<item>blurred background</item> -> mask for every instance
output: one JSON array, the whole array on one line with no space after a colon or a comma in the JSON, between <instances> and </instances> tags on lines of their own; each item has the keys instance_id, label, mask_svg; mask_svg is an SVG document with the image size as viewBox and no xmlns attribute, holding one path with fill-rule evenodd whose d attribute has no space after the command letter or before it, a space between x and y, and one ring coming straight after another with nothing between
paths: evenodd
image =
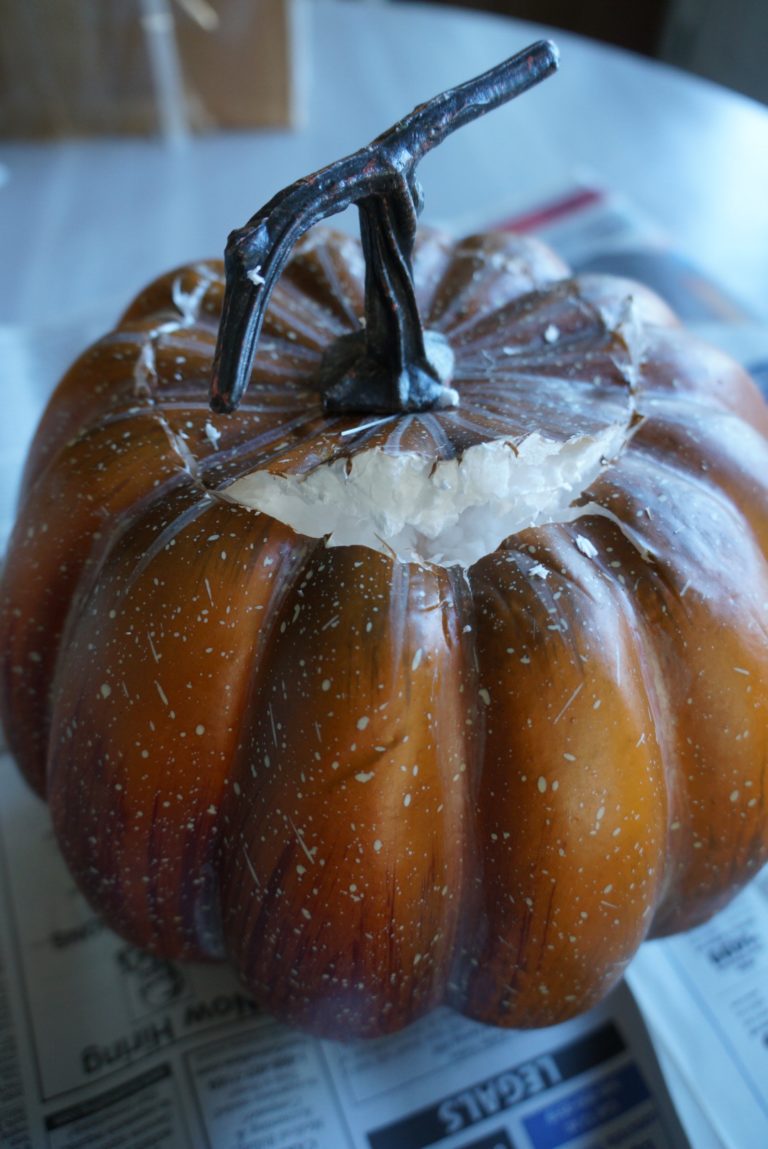
<instances>
[{"instance_id":1,"label":"blurred background","mask_svg":"<svg viewBox=\"0 0 768 1149\"><path fill-rule=\"evenodd\" d=\"M218 128L285 127L299 120L300 63L295 12L286 0L0 0L0 138L61 137L110 133L179 135ZM764 62L768 39L768 0L644 0L640 3L613 3L597 0L441 0L444 6L515 17L567 30L655 58L717 82L768 104L768 70ZM416 0L346 0L350 4L411 4ZM310 0L313 18L321 19L324 0Z\"/></svg>"},{"instance_id":2,"label":"blurred background","mask_svg":"<svg viewBox=\"0 0 768 1149\"><path fill-rule=\"evenodd\" d=\"M768 0L651 0L634 3L611 3L606 0L482 0L473 4L463 0L442 0L452 6L487 10L495 13L552 25L659 59L720 83L768 104Z\"/></svg>"}]
</instances>

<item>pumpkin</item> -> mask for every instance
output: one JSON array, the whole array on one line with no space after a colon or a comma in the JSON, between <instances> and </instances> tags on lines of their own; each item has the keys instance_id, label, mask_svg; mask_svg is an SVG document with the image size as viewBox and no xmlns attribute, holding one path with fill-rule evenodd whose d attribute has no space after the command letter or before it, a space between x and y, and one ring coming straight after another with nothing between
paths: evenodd
<instances>
[{"instance_id":1,"label":"pumpkin","mask_svg":"<svg viewBox=\"0 0 768 1149\"><path fill-rule=\"evenodd\" d=\"M766 767L768 760L768 410L752 382L736 364L695 339L648 289L612 277L573 277L553 252L530 239L491 233L458 241L426 232L411 250L419 199L412 166L434 139L477 113L478 81L426 105L368 149L288 189L230 240L227 279L219 262L202 262L161 277L137 297L114 330L76 361L51 399L31 451L2 583L3 722L21 770L49 804L61 849L84 894L118 933L169 959L231 959L256 1000L285 1020L324 1036L377 1035L398 1029L441 1003L496 1026L547 1026L589 1008L609 992L645 938L691 927L721 908L767 860ZM551 48L539 44L481 81L498 103L554 67ZM359 200L363 243L324 228L300 235L318 216Z\"/></svg>"}]
</instances>

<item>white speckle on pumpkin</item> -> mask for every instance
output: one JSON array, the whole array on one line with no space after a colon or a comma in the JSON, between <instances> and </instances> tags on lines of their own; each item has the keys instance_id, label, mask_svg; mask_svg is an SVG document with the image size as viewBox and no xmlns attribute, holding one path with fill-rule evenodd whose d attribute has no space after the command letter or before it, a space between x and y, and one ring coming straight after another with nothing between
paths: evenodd
<instances>
[{"instance_id":1,"label":"white speckle on pumpkin","mask_svg":"<svg viewBox=\"0 0 768 1149\"><path fill-rule=\"evenodd\" d=\"M356 725L358 730L362 731L366 729L369 724L370 720L368 716L361 716L357 721Z\"/></svg>"},{"instance_id":2,"label":"white speckle on pumpkin","mask_svg":"<svg viewBox=\"0 0 768 1149\"><path fill-rule=\"evenodd\" d=\"M576 687L555 718L553 724L557 724L582 690L584 685L583 681Z\"/></svg>"},{"instance_id":3,"label":"white speckle on pumpkin","mask_svg":"<svg viewBox=\"0 0 768 1149\"><path fill-rule=\"evenodd\" d=\"M577 535L575 540L577 548L588 558L594 558L598 553L597 549L591 541L582 535Z\"/></svg>"},{"instance_id":4,"label":"white speckle on pumpkin","mask_svg":"<svg viewBox=\"0 0 768 1149\"><path fill-rule=\"evenodd\" d=\"M547 789L547 781L544 776L540 776L537 782L537 786L540 793L545 793Z\"/></svg>"},{"instance_id":5,"label":"white speckle on pumpkin","mask_svg":"<svg viewBox=\"0 0 768 1149\"><path fill-rule=\"evenodd\" d=\"M422 648L418 648L415 653L412 660L411 667L412 671L416 671L421 663L423 655L423 651Z\"/></svg>"},{"instance_id":6,"label":"white speckle on pumpkin","mask_svg":"<svg viewBox=\"0 0 768 1149\"><path fill-rule=\"evenodd\" d=\"M363 772L361 771L355 775L355 780L361 783L366 783L370 781L374 776L374 772Z\"/></svg>"},{"instance_id":7,"label":"white speckle on pumpkin","mask_svg":"<svg viewBox=\"0 0 768 1149\"><path fill-rule=\"evenodd\" d=\"M102 697L106 699L110 696L111 692L111 686L107 683L103 683L100 687L100 693Z\"/></svg>"}]
</instances>

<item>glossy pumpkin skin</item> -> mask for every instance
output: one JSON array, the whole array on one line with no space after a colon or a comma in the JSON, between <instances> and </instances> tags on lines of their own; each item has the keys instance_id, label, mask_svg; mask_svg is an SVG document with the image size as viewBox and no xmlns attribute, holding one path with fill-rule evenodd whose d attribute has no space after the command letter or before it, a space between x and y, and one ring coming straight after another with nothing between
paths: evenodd
<instances>
[{"instance_id":1,"label":"glossy pumpkin skin","mask_svg":"<svg viewBox=\"0 0 768 1149\"><path fill-rule=\"evenodd\" d=\"M608 278L571 279L555 255L530 241L496 234L453 243L430 235L418 247L415 276L425 324L446 334L456 355L460 407L371 424L370 416L325 416L310 379L329 340L356 327L363 305L359 246L351 239L319 229L299 246L274 294L250 389L237 415L210 415L207 392L223 288L219 264L193 266L155 282L132 304L118 328L76 362L52 399L31 452L2 586L3 716L11 746L30 783L49 800L62 851L82 890L111 926L137 944L172 958L231 958L256 1000L285 1020L326 1036L376 1035L398 1029L442 1002L485 1022L515 1027L553 1024L597 1003L615 983L645 937L690 927L723 906L768 858L766 775L768 759L768 412L754 385L734 363L694 340L646 289ZM333 548L227 499L227 485L258 467L292 473L377 445L444 458L501 435L517 442L533 430L561 440L619 420L632 429L626 447L582 496L577 517L524 530L467 570L403 562L361 546Z\"/></svg>"}]
</instances>

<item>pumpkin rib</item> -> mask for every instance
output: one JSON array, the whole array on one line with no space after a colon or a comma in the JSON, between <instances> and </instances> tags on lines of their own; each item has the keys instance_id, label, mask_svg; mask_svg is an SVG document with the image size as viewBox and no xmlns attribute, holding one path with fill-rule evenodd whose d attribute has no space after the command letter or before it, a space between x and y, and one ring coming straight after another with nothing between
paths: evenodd
<instances>
[{"instance_id":1,"label":"pumpkin rib","mask_svg":"<svg viewBox=\"0 0 768 1149\"><path fill-rule=\"evenodd\" d=\"M468 312L481 296L484 310L488 305L488 295L498 288L499 298L516 297L560 278L567 268L556 255L537 240L503 232L494 232L468 237L455 243L446 266L433 290L425 311L427 325L439 331L458 333L457 328L463 310ZM486 275L477 275L480 270Z\"/></svg>"},{"instance_id":2,"label":"pumpkin rib","mask_svg":"<svg viewBox=\"0 0 768 1149\"><path fill-rule=\"evenodd\" d=\"M299 289L290 291L284 278L273 292L268 310L265 316L263 331L266 339L278 340L286 344L292 351L300 353L317 366L328 340L353 329L341 323L333 324L328 321L332 314L318 307L316 312L307 311L308 295Z\"/></svg>"},{"instance_id":3,"label":"pumpkin rib","mask_svg":"<svg viewBox=\"0 0 768 1149\"><path fill-rule=\"evenodd\" d=\"M281 595L280 555L292 569L299 553L289 529L263 518L262 532L254 532L249 514L212 502L202 507L197 501L175 518L171 535L164 524L170 509L157 503L112 549L98 584L69 634L70 668L77 662L80 672L58 682L53 722L50 802L57 833L72 870L86 894L117 932L168 957L221 956L217 876L220 830L218 811L231 774L230 759L241 733L238 698L244 696L253 658L268 641L276 606L270 585ZM190 579L189 598L181 616L168 596L168 571L174 570L177 547L185 534L200 541L195 550L196 583ZM219 529L227 555L243 555L241 590L233 586L236 566L206 538ZM207 690L205 704L185 683L204 685L206 659L217 669L216 691ZM180 907L178 921L153 894L153 886L141 883L143 873L161 883L165 900L175 900ZM142 826L159 794L164 797L162 816L154 815L155 836L146 838ZM102 743L98 752L86 742L88 726L102 713ZM254 578L254 573L267 558L275 570L271 584ZM97 803L82 800L80 787L86 778L102 797ZM92 666L87 653L96 638L102 645L106 660ZM220 640L229 644L231 652L225 661L204 649ZM230 578L222 599L215 571L227 566ZM88 822L94 818L111 823L107 838ZM191 853L197 858L192 882L182 862ZM146 537L162 536L163 544L148 554ZM210 634L218 597L220 629ZM119 879L118 889L101 877L109 873ZM226 611L227 595L231 597L232 613Z\"/></svg>"},{"instance_id":4,"label":"pumpkin rib","mask_svg":"<svg viewBox=\"0 0 768 1149\"><path fill-rule=\"evenodd\" d=\"M413 259L414 277L414 285L420 312L425 318L427 328L432 328L432 309L436 295L454 257L454 243L441 231L428 228L419 228L416 235Z\"/></svg>"},{"instance_id":5,"label":"pumpkin rib","mask_svg":"<svg viewBox=\"0 0 768 1149\"><path fill-rule=\"evenodd\" d=\"M287 280L303 296L307 297L319 316L327 315L329 319L335 319L341 332L352 330L358 325L359 316L363 313L364 299L361 280L364 269L360 246L356 240L342 232L329 227L321 229L316 228L302 236L296 244L276 290ZM331 329L325 326L326 334Z\"/></svg>"},{"instance_id":6,"label":"pumpkin rib","mask_svg":"<svg viewBox=\"0 0 768 1149\"><path fill-rule=\"evenodd\" d=\"M588 299L581 297L578 278L558 282L554 287L546 284L535 286L524 292L468 318L444 324L441 330L460 346L468 342L481 353L485 342L494 347L502 343L512 346L515 357L539 353L550 356L561 350L563 345L573 347L598 335L609 336L610 332L603 313ZM558 322L567 319L573 323L572 315L582 321L575 331L561 330ZM558 327L558 337L550 343L542 337L551 324ZM519 345L507 338L511 330L522 341ZM526 336L528 330L540 339L533 344Z\"/></svg>"},{"instance_id":7,"label":"pumpkin rib","mask_svg":"<svg viewBox=\"0 0 768 1149\"><path fill-rule=\"evenodd\" d=\"M572 528L562 525L527 531L529 556L516 549L482 560L471 569L480 634L480 678L487 683L488 747L479 798L483 828L477 838L486 860L482 878L488 927L469 921L462 988L451 1003L476 1018L510 1026L552 1024L589 1005L615 981L641 941L646 926L636 904L646 883L643 906L652 905L656 883L639 874L629 842L638 840L629 814L642 808L642 847L652 853L661 828L661 814L649 812L665 801L659 789L661 766L652 741L631 746L629 713L636 710L636 721L647 726L647 707L630 641L633 632L631 615L606 611L607 600L621 607L612 582L568 540ZM607 728L596 734L593 705L607 699L625 756L643 763L634 803L623 799ZM603 651L603 631L614 631L620 615L625 682L605 677L603 669L591 680L586 651ZM608 876L602 847L596 847L601 833L608 835L606 847L636 879L636 895L613 874L619 889L616 908L596 884ZM570 851L592 872L592 883L582 874L576 899L565 876L573 872ZM578 788L595 803L590 823L579 811ZM533 727L524 700L532 689L538 699ZM602 806L598 801L600 770L607 771ZM570 813L565 820L551 813L561 802ZM616 801L627 813L614 827ZM614 920L628 915L634 920L634 931L626 919L619 930ZM549 572L545 577L528 574L535 565ZM554 604L559 624L549 625ZM556 661L557 675L548 669L550 658ZM521 683L535 674L535 686ZM612 830L625 835L620 839L610 837Z\"/></svg>"},{"instance_id":8,"label":"pumpkin rib","mask_svg":"<svg viewBox=\"0 0 768 1149\"><path fill-rule=\"evenodd\" d=\"M102 338L76 359L54 390L32 440L24 467L20 489L22 498L63 447L114 405L140 405L141 400L135 396L133 378L119 375L116 380L109 376L115 372L115 364L126 362L126 348L133 350L144 341L146 332L116 329ZM108 392L108 384L114 388Z\"/></svg>"},{"instance_id":9,"label":"pumpkin rib","mask_svg":"<svg viewBox=\"0 0 768 1149\"><path fill-rule=\"evenodd\" d=\"M744 369L724 352L708 344L683 327L672 328L650 327L647 332L646 354L653 363L653 381L645 379L644 384L653 396L679 404L683 409L687 404L701 408L704 417L713 408L725 410L737 415L748 425L764 436L768 434L768 408L757 386Z\"/></svg>"},{"instance_id":10,"label":"pumpkin rib","mask_svg":"<svg viewBox=\"0 0 768 1149\"><path fill-rule=\"evenodd\" d=\"M667 852L669 879L657 908L654 933L685 928L711 914L716 904L733 896L733 885L713 874L708 886L699 877L709 863L695 861L695 850L702 848L702 829L692 830L697 823L696 806L701 804L692 785L704 779L708 793L721 795L712 801L712 814L721 823L729 818L737 792L749 804L749 794L764 786L765 765L752 749L747 753L746 784L735 781L734 750L723 745L722 724L710 719L709 752L698 751L694 759L688 745L696 745L704 726L702 717L712 705L706 700L726 693L735 666L745 671L755 660L741 648L724 667L725 650L743 634L753 634L763 652L768 650L768 628L761 603L768 601L768 565L747 521L731 500L712 494L709 486L690 480L685 498L677 500L678 518L668 525L662 517L637 514L641 506L655 503L643 488L650 471L636 460L629 472L603 477L603 486L620 492L628 507L624 517L634 521L643 547L654 558L645 568L645 577L633 586L636 607L653 639L645 656L659 699L665 696L664 682L668 682L671 702L663 707L665 729L671 731L669 775L676 797ZM697 517L696 498L716 507L727 536L712 542L710 553L729 554L753 592L748 597L743 594L725 604L717 573L701 556L703 523L711 521L711 510ZM718 674L707 679L669 674L668 667L699 666L707 636L721 651ZM741 852L740 873L753 870L768 857L768 842L760 828L760 808L756 801L751 818L753 842L750 853ZM734 696L729 705L719 704L720 711L737 715L740 709ZM768 656L763 653L763 668L752 680L760 682L768 675ZM752 742L760 740L762 727L753 720ZM710 845L709 854L722 852L721 841ZM732 817L749 821L744 810L735 810ZM763 712L768 708L768 697L757 701ZM725 836L733 852L737 835ZM694 886L687 876L690 872L699 875ZM693 789L693 798L682 796L687 789ZM684 717L695 710L697 716L688 721ZM679 907L686 906L684 921ZM683 551L687 539L689 555Z\"/></svg>"},{"instance_id":11,"label":"pumpkin rib","mask_svg":"<svg viewBox=\"0 0 768 1149\"><path fill-rule=\"evenodd\" d=\"M327 551L316 561L322 566L299 594L295 585L284 605L284 617L262 683L260 700L251 702L251 747L238 773L243 800L230 804L230 861L224 868L224 917L229 943L247 983L283 1017L313 1027L364 1034L401 1026L442 999L446 950L450 952L450 920L458 917L461 891L443 875L463 863L454 832L443 835L433 813L441 788L429 780L439 768L437 731L462 720L453 702L461 674L442 639L444 620L431 608L452 591L445 572L396 563L374 552L354 547ZM443 781L445 800L460 810L465 801L462 770L455 781ZM414 706L426 718L428 709L419 703L425 689L438 711L421 732L408 717ZM291 975L299 948L317 976L298 983ZM358 717L357 697L375 700L378 694L384 708ZM260 763L264 753L271 758L256 784L244 764ZM354 881L349 888L335 885L340 859ZM461 650L455 611L450 611L452 643ZM413 818L429 837L411 839ZM338 642L348 653L344 664L333 656ZM382 746L372 770L370 744ZM393 580L400 587L396 597L384 591ZM349 720L354 743L350 749L344 729ZM302 701L298 711L292 698L298 688ZM283 714L292 714L292 728L286 727ZM343 598L331 587L347 585ZM447 892L434 898L436 883ZM318 581L331 569L335 579ZM343 922L360 921L351 932ZM423 608L414 609L426 592Z\"/></svg>"},{"instance_id":12,"label":"pumpkin rib","mask_svg":"<svg viewBox=\"0 0 768 1149\"><path fill-rule=\"evenodd\" d=\"M143 322L150 316L159 317L165 314L172 319L183 313L182 308L186 306L188 314L193 313L196 320L215 335L224 289L224 265L222 259L209 259L178 266L156 277L139 292L122 312L117 325L121 329ZM185 288L185 282L192 285Z\"/></svg>"},{"instance_id":13,"label":"pumpkin rib","mask_svg":"<svg viewBox=\"0 0 768 1149\"><path fill-rule=\"evenodd\" d=\"M741 457L734 453L718 455L719 441L713 436L708 446L708 457L717 462L719 472L733 487L733 493L710 475L713 463L708 464L708 472L702 472L694 450L690 451L690 461L685 459L691 422L668 416L661 417L657 411L651 420L647 420L634 437L632 445L632 462L626 461L632 468L650 466L665 479L665 486L678 483L680 490L670 496L679 504L694 491L707 499L713 508L733 516L758 540L752 521L763 510L759 500L751 500L755 488L744 492L748 501L754 504L754 510L747 516L740 505L744 499L738 488L740 478L744 471L748 452L743 442ZM761 449L768 467L768 447L762 438L755 437L754 446ZM738 429L743 437L751 436L750 429L739 418ZM664 435L662 447L648 439L653 434ZM755 462L753 474L756 482L761 472L760 459ZM768 530L768 523L760 534L764 537ZM722 430L723 425L721 420L717 430ZM669 457L674 452L674 461Z\"/></svg>"},{"instance_id":14,"label":"pumpkin rib","mask_svg":"<svg viewBox=\"0 0 768 1149\"><path fill-rule=\"evenodd\" d=\"M106 509L112 531L119 532L138 520L154 498L168 499L179 481L179 474L174 470L154 487L154 476L164 471L162 461L155 472L138 468L126 473L134 482L121 482L115 490L120 497L105 505L77 498L81 482L81 471L71 470L72 486L64 485L66 455L102 437L96 430L59 454L55 472L50 464L24 494L4 573L7 600L22 602L26 629L33 625L45 636L40 660L18 657L16 664L24 669L6 687L15 721L7 724L9 743L32 787L44 795L50 707L56 689L57 667L67 648L66 636L70 619L77 611L88 586L97 579L111 537L102 530ZM16 617L6 608L2 614L0 641L6 651L18 649ZM41 520L53 524L45 534L30 532L31 525ZM66 570L61 570L61 554L67 555Z\"/></svg>"}]
</instances>

